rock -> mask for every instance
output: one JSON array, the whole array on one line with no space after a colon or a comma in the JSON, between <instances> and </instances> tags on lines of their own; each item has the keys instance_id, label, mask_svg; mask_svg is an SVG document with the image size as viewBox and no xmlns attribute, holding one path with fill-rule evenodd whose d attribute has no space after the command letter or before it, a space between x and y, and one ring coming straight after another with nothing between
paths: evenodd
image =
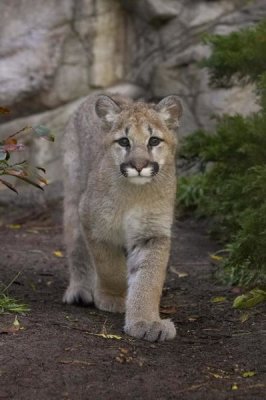
<instances>
[{"instance_id":1,"label":"rock","mask_svg":"<svg viewBox=\"0 0 266 400\"><path fill-rule=\"evenodd\" d=\"M125 96L134 99L134 100L148 96L147 95L147 91L142 87L132 83L128 82L122 82L107 88L106 87L106 92L113 94L117 93L123 96Z\"/></svg>"},{"instance_id":2,"label":"rock","mask_svg":"<svg viewBox=\"0 0 266 400\"><path fill-rule=\"evenodd\" d=\"M207 128L208 131L214 130L216 123L215 119L211 118L215 115L220 116L225 113L231 115L237 114L248 115L259 110L259 104L258 104L254 86L252 85L247 85L243 87L235 87L228 89L218 89L206 90L200 93L197 98L197 102L195 112L197 114L200 125ZM210 106L210 105L212 106L212 111Z\"/></svg>"},{"instance_id":3,"label":"rock","mask_svg":"<svg viewBox=\"0 0 266 400\"><path fill-rule=\"evenodd\" d=\"M0 25L1 42L0 49L0 104L8 106L12 109L12 118L36 113L57 107L87 94L95 87L105 87L115 82L123 77L124 60L123 37L123 19L121 8L117 0L84 0L78 1L66 0L62 1L46 0L15 0L1 3Z\"/></svg>"},{"instance_id":4,"label":"rock","mask_svg":"<svg viewBox=\"0 0 266 400\"><path fill-rule=\"evenodd\" d=\"M266 17L266 0L256 0L248 2L225 0L219 1L197 0L62 0L13 0L1 2L0 25L0 105L9 107L12 111L9 117L0 116L0 139L26 125L44 124L53 130L56 136L55 144L34 140L30 142L28 156L32 162L46 167L49 181L56 181L62 178L61 155L61 145L65 123L86 95L94 91L104 91L117 92L136 99L140 97L157 100L170 94L179 94L184 106L184 114L180 129L181 137L199 128L210 130L215 129L215 121L211 118L213 114L232 113L237 112L247 114L257 110L256 97L252 86L227 89L210 88L207 71L199 67L199 61L210 54L210 48L202 43L202 35L207 32L225 34L240 28L252 25Z\"/></svg>"},{"instance_id":5,"label":"rock","mask_svg":"<svg viewBox=\"0 0 266 400\"><path fill-rule=\"evenodd\" d=\"M136 1L128 0L122 0L122 4L127 11L136 13L140 18L144 18L146 20L150 23L157 25L164 23L169 20L176 17L178 15L178 11L171 5L162 0L134 0ZM178 9L182 6L178 5Z\"/></svg>"}]
</instances>

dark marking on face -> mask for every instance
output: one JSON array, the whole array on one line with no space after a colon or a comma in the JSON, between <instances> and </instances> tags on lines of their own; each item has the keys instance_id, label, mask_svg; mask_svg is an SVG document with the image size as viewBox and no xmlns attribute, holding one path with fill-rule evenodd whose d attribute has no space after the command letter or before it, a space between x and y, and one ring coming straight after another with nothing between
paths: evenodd
<instances>
[{"instance_id":1,"label":"dark marking on face","mask_svg":"<svg viewBox=\"0 0 266 400\"><path fill-rule=\"evenodd\" d=\"M120 170L123 176L127 177L128 176L127 169L128 164L126 163L121 163L120 166Z\"/></svg>"},{"instance_id":2,"label":"dark marking on face","mask_svg":"<svg viewBox=\"0 0 266 400\"><path fill-rule=\"evenodd\" d=\"M153 130L151 126L149 124L148 129L150 136L152 136L153 132Z\"/></svg>"},{"instance_id":3,"label":"dark marking on face","mask_svg":"<svg viewBox=\"0 0 266 400\"><path fill-rule=\"evenodd\" d=\"M126 259L128 257L128 253L127 248L123 246L122 249L122 251Z\"/></svg>"},{"instance_id":4,"label":"dark marking on face","mask_svg":"<svg viewBox=\"0 0 266 400\"><path fill-rule=\"evenodd\" d=\"M125 129L125 135L128 136L129 131L129 127L127 126Z\"/></svg>"},{"instance_id":5,"label":"dark marking on face","mask_svg":"<svg viewBox=\"0 0 266 400\"><path fill-rule=\"evenodd\" d=\"M153 162L151 163L152 165L152 176L155 176L159 171L159 164L157 162Z\"/></svg>"}]
</instances>

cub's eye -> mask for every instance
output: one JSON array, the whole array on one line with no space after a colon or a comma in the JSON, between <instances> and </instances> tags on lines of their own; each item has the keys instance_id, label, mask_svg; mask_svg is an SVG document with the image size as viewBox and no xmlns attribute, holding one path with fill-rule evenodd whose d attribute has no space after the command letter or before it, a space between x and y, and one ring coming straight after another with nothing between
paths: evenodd
<instances>
[{"instance_id":1,"label":"cub's eye","mask_svg":"<svg viewBox=\"0 0 266 400\"><path fill-rule=\"evenodd\" d=\"M123 147L130 147L130 143L128 138L124 137L122 138L121 138L118 140L117 141L118 144Z\"/></svg>"},{"instance_id":2,"label":"cub's eye","mask_svg":"<svg viewBox=\"0 0 266 400\"><path fill-rule=\"evenodd\" d=\"M154 136L155 137L151 137L149 140L148 145L153 147L154 146L158 146L162 141L163 140L159 138Z\"/></svg>"}]
</instances>

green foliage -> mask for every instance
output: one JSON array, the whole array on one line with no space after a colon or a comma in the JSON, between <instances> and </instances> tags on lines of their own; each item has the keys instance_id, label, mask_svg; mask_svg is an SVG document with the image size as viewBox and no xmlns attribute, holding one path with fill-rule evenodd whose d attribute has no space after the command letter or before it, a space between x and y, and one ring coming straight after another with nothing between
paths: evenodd
<instances>
[{"instance_id":1,"label":"green foliage","mask_svg":"<svg viewBox=\"0 0 266 400\"><path fill-rule=\"evenodd\" d=\"M266 21L255 27L233 33L226 37L218 36L208 36L207 40L212 46L213 52L209 59L204 61L204 65L208 67L210 71L211 83L224 86L241 81L252 81L256 83L260 97L261 111L245 118L239 115L231 116L225 115L217 120L217 126L215 134L198 131L186 139L181 150L181 156L192 162L200 162L203 173L182 179L178 194L179 203L186 208L193 208L198 214L212 217L213 225L212 231L222 240L227 243L227 256L223 263L223 279L230 283L244 286L261 285L266 284L266 99Z\"/></svg>"},{"instance_id":2,"label":"green foliage","mask_svg":"<svg viewBox=\"0 0 266 400\"><path fill-rule=\"evenodd\" d=\"M0 294L0 314L7 313L12 313L12 312L17 314L19 313L23 313L29 311L29 309L27 305L20 303L16 300L4 294Z\"/></svg>"},{"instance_id":3,"label":"green foliage","mask_svg":"<svg viewBox=\"0 0 266 400\"><path fill-rule=\"evenodd\" d=\"M247 29L243 29L237 32L232 32L229 36L213 35L207 35L205 38L205 43L210 44L213 49L212 55L202 63L202 65L208 67L210 71L210 83L221 86L226 86L234 83L237 78L238 81L245 80L256 81L260 80L261 74L265 74L266 68L266 54L265 50L266 46L266 21L264 21L254 27Z\"/></svg>"},{"instance_id":4,"label":"green foliage","mask_svg":"<svg viewBox=\"0 0 266 400\"><path fill-rule=\"evenodd\" d=\"M25 136L31 135L40 138L44 138L50 141L54 141L54 138L51 134L49 129L41 125L36 127L25 127L14 133L8 136L0 142L0 183L16 193L18 193L16 188L12 183L5 179L2 179L1 176L12 176L17 178L42 190L43 190L42 186L48 183L41 173L45 173L44 169L40 167L35 167L26 161L15 163L11 161L14 153L22 151L25 149L25 145L21 141ZM14 280L4 289L0 287L0 314L8 312L22 313L30 310L26 305L20 303L6 294L9 287L10 287ZM0 114L9 114L10 110L4 107L0 107Z\"/></svg>"},{"instance_id":5,"label":"green foliage","mask_svg":"<svg viewBox=\"0 0 266 400\"><path fill-rule=\"evenodd\" d=\"M196 210L201 200L204 196L204 174L200 175L195 175L188 177L181 177L178 183L178 199L180 204L185 208L191 210Z\"/></svg>"}]
</instances>

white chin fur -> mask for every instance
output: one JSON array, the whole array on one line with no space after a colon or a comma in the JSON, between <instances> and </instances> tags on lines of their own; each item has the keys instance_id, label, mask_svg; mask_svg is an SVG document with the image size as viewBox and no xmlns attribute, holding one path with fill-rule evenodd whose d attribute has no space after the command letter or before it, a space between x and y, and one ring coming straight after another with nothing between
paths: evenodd
<instances>
[{"instance_id":1,"label":"white chin fur","mask_svg":"<svg viewBox=\"0 0 266 400\"><path fill-rule=\"evenodd\" d=\"M141 170L141 171L139 176L139 172L134 168L127 168L127 176L131 178L132 177L140 177L138 176L149 178L152 176L152 168L150 167L146 167Z\"/></svg>"},{"instance_id":2,"label":"white chin fur","mask_svg":"<svg viewBox=\"0 0 266 400\"><path fill-rule=\"evenodd\" d=\"M136 176L134 177L128 177L129 181L134 184L141 185L151 182L151 177Z\"/></svg>"},{"instance_id":3,"label":"white chin fur","mask_svg":"<svg viewBox=\"0 0 266 400\"><path fill-rule=\"evenodd\" d=\"M127 171L127 175L129 178L134 177L138 177L139 175L138 171L135 169L131 168L127 168L126 173Z\"/></svg>"}]
</instances>

